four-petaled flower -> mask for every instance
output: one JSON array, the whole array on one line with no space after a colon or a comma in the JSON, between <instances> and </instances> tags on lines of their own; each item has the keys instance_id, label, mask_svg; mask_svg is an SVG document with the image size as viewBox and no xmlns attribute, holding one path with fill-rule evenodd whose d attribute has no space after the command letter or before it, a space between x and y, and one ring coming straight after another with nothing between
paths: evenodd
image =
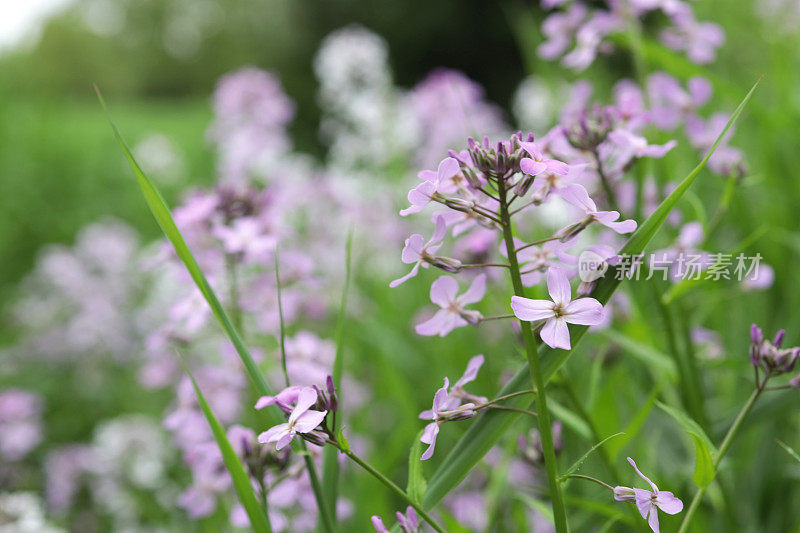
<instances>
[{"instance_id":1,"label":"four-petaled flower","mask_svg":"<svg viewBox=\"0 0 800 533\"><path fill-rule=\"evenodd\" d=\"M480 404L488 400L484 397L479 397L471 395L464 390L465 385L475 380L480 369L484 362L484 356L479 354L471 358L463 375L450 389L446 399L440 406L440 411L449 411L460 407L463 400L468 399ZM427 410L420 413L419 418L425 420L431 420L435 419L434 410Z\"/></svg>"},{"instance_id":2,"label":"four-petaled flower","mask_svg":"<svg viewBox=\"0 0 800 533\"><path fill-rule=\"evenodd\" d=\"M648 482L653 491L619 486L614 487L614 498L618 501L635 503L642 517L648 520L649 525L654 533L660 533L657 510L659 509L668 514L673 515L682 511L684 503L671 492L667 491L660 491L656 485L640 471L632 458L628 457L628 461L636 471L638 475Z\"/></svg>"},{"instance_id":3,"label":"four-petaled flower","mask_svg":"<svg viewBox=\"0 0 800 533\"><path fill-rule=\"evenodd\" d=\"M604 312L602 304L594 298L582 298L575 300L571 300L571 289L568 278L560 268L550 268L547 273L547 282L548 290L552 300L533 299L517 296L511 296L511 307L516 317L522 320L531 322L541 320L546 320L540 334L543 342L553 348L571 349L569 330L567 324L594 325L601 323L604 316Z\"/></svg>"},{"instance_id":4,"label":"four-petaled flower","mask_svg":"<svg viewBox=\"0 0 800 533\"><path fill-rule=\"evenodd\" d=\"M443 387L437 390L434 396L431 410L420 413L420 418L433 421L425 427L420 441L429 446L421 457L422 461L429 459L433 455L440 424L448 420L456 420L470 418L475 415L475 404L471 403L460 405L460 399L451 398L448 392L449 384L449 379L445 377Z\"/></svg>"},{"instance_id":5,"label":"four-petaled flower","mask_svg":"<svg viewBox=\"0 0 800 533\"><path fill-rule=\"evenodd\" d=\"M407 274L391 282L390 287L394 288L411 278L417 275L420 267L427 268L435 253L441 246L447 231L446 221L443 215L438 215L435 220L435 228L431 238L426 244L422 235L418 234L413 234L405 241L405 245L401 255L401 260L407 264L413 264L411 271Z\"/></svg>"},{"instance_id":6,"label":"four-petaled flower","mask_svg":"<svg viewBox=\"0 0 800 533\"><path fill-rule=\"evenodd\" d=\"M444 337L454 329L470 324L475 325L483 318L480 312L473 310L465 310L466 305L479 302L483 298L486 288L486 274L480 274L475 278L467 291L461 295L457 295L458 289L458 284L454 278L443 276L434 281L430 290L430 300L441 308L435 315L426 321L417 325L415 329L418 334L427 336L438 335Z\"/></svg>"},{"instance_id":7,"label":"four-petaled flower","mask_svg":"<svg viewBox=\"0 0 800 533\"><path fill-rule=\"evenodd\" d=\"M296 404L289 417L287 422L273 427L259 435L258 442L264 444L276 442L276 450L280 450L289 444L297 433L310 433L321 424L328 412L309 409L317 402L317 393L312 387L305 387L298 394Z\"/></svg>"},{"instance_id":8,"label":"four-petaled flower","mask_svg":"<svg viewBox=\"0 0 800 533\"><path fill-rule=\"evenodd\" d=\"M571 184L561 189L560 194L564 199L573 205L583 210L587 216L605 226L620 234L630 233L636 230L637 224L634 220L617 221L620 217L619 211L598 211L595 203L589 196L587 191L582 185L576 184Z\"/></svg>"},{"instance_id":9,"label":"four-petaled flower","mask_svg":"<svg viewBox=\"0 0 800 533\"><path fill-rule=\"evenodd\" d=\"M451 178L460 173L460 167L458 161L454 158L448 157L439 164L435 177L432 171L427 171L419 174L424 181L409 192L407 197L411 205L407 208L400 211L400 216L405 216L422 211L433 199L440 189L451 190L449 186Z\"/></svg>"}]
</instances>

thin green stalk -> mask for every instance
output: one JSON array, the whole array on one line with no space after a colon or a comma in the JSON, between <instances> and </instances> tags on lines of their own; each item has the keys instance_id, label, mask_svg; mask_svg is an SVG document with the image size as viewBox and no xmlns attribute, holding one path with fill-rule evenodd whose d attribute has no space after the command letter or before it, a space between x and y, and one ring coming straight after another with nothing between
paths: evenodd
<instances>
[{"instance_id":1,"label":"thin green stalk","mask_svg":"<svg viewBox=\"0 0 800 533\"><path fill-rule=\"evenodd\" d=\"M345 276L336 329L336 352L332 372L332 376L339 404L342 402L342 393L341 382L344 365L344 336L346 316L347 299L350 287L353 233L351 229L348 234L345 253ZM327 507L331 509L336 509L338 496L339 478L340 473L338 455L335 449L326 447L323 451L323 488ZM337 411L332 414L331 431L335 436L337 429Z\"/></svg>"},{"instance_id":2,"label":"thin green stalk","mask_svg":"<svg viewBox=\"0 0 800 533\"><path fill-rule=\"evenodd\" d=\"M536 391L536 400L538 416L538 422L549 485L554 517L554 521L557 533L568 533L567 519L559 481L550 417L548 411L544 380L537 351L538 346L533 336L530 322L520 321L533 387ZM500 203L503 234L509 261L511 278L515 295L525 297L525 292L521 278L520 269L516 253L504 182L500 180Z\"/></svg>"},{"instance_id":3,"label":"thin green stalk","mask_svg":"<svg viewBox=\"0 0 800 533\"><path fill-rule=\"evenodd\" d=\"M706 227L705 232L705 237L701 245L701 249L705 249L709 243L712 237L729 208L738 182L737 176L733 172L727 177L724 191L717 209L711 220Z\"/></svg>"},{"instance_id":4,"label":"thin green stalk","mask_svg":"<svg viewBox=\"0 0 800 533\"><path fill-rule=\"evenodd\" d=\"M387 477L375 468L346 447L341 446L338 442L328 439L328 443L338 448L341 452L382 483L393 492L407 503L436 531L440 533L445 533L444 528L440 525L416 502L402 489Z\"/></svg>"},{"instance_id":5,"label":"thin green stalk","mask_svg":"<svg viewBox=\"0 0 800 533\"><path fill-rule=\"evenodd\" d=\"M723 440L713 464L715 474L722 459L725 455L745 419L750 412L763 391L768 380L768 375L760 384L759 383L753 392L747 402L740 411L734 421ZM693 499L685 515L678 533L685 533L688 529L690 523L699 506L703 497L707 490L707 486L698 490Z\"/></svg>"},{"instance_id":6,"label":"thin green stalk","mask_svg":"<svg viewBox=\"0 0 800 533\"><path fill-rule=\"evenodd\" d=\"M619 211L616 197L609 180L605 172L599 152L595 149L592 153L596 162L597 170L604 192L611 207L611 209Z\"/></svg>"},{"instance_id":7,"label":"thin green stalk","mask_svg":"<svg viewBox=\"0 0 800 533\"><path fill-rule=\"evenodd\" d=\"M335 529L333 520L328 506L325 499L313 459L309 453L305 441L301 440L299 446L308 474L319 512L320 523L326 533L334 533ZM287 368L287 358L285 348L285 325L282 311L281 288L279 265L278 251L276 248L275 253L275 269L277 293L277 300L280 328L279 339L281 354L281 361L282 369L286 386L290 387L290 380Z\"/></svg>"},{"instance_id":8,"label":"thin green stalk","mask_svg":"<svg viewBox=\"0 0 800 533\"><path fill-rule=\"evenodd\" d=\"M238 272L235 255L230 254L226 254L225 259L225 264L228 278L229 290L229 306L231 314L231 318L235 328L243 335L242 320L242 315L239 303L238 278Z\"/></svg>"}]
</instances>

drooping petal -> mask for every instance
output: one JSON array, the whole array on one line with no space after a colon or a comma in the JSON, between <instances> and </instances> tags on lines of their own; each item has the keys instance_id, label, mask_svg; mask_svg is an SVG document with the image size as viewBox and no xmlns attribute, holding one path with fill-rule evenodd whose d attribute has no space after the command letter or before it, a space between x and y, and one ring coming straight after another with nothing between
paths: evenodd
<instances>
[{"instance_id":1,"label":"drooping petal","mask_svg":"<svg viewBox=\"0 0 800 533\"><path fill-rule=\"evenodd\" d=\"M454 278L447 276L441 276L432 283L430 291L430 298L432 302L443 308L447 308L453 301L454 303L458 290L458 283Z\"/></svg>"},{"instance_id":2,"label":"drooping petal","mask_svg":"<svg viewBox=\"0 0 800 533\"><path fill-rule=\"evenodd\" d=\"M531 299L514 295L511 298L511 307L515 316L521 320L528 321L534 321L551 318L555 316L553 309L553 302L549 300L535 299Z\"/></svg>"},{"instance_id":3,"label":"drooping petal","mask_svg":"<svg viewBox=\"0 0 800 533\"><path fill-rule=\"evenodd\" d=\"M420 335L427 336L431 336L439 334L443 331L450 331L453 329L451 325L453 320L454 314L447 310L441 309L435 313L433 317L419 324L415 327L415 331Z\"/></svg>"},{"instance_id":4,"label":"drooping petal","mask_svg":"<svg viewBox=\"0 0 800 533\"><path fill-rule=\"evenodd\" d=\"M434 422L427 425L420 440L424 443L430 445L428 447L421 457L421 460L426 460L433 456L437 436L439 432L439 425Z\"/></svg>"},{"instance_id":5,"label":"drooping petal","mask_svg":"<svg viewBox=\"0 0 800 533\"><path fill-rule=\"evenodd\" d=\"M461 387L475 380L480 369L484 362L484 355L476 355L470 359L464 374L455 384L453 388Z\"/></svg>"},{"instance_id":6,"label":"drooping petal","mask_svg":"<svg viewBox=\"0 0 800 533\"><path fill-rule=\"evenodd\" d=\"M594 213L593 216L599 223L607 227L620 234L630 233L636 230L637 226L637 222L631 219L619 222L615 222L620 216L619 212L615 211L601 211Z\"/></svg>"},{"instance_id":7,"label":"drooping petal","mask_svg":"<svg viewBox=\"0 0 800 533\"><path fill-rule=\"evenodd\" d=\"M554 317L549 319L544 325L541 331L541 338L543 342L552 348L560 348L566 350L571 349L570 338L567 323L561 318Z\"/></svg>"},{"instance_id":8,"label":"drooping petal","mask_svg":"<svg viewBox=\"0 0 800 533\"><path fill-rule=\"evenodd\" d=\"M652 492L642 489L636 489L635 487L634 492L635 503L642 517L647 519L651 510L655 511L652 501Z\"/></svg>"},{"instance_id":9,"label":"drooping petal","mask_svg":"<svg viewBox=\"0 0 800 533\"><path fill-rule=\"evenodd\" d=\"M415 263L410 272L398 279L392 281L389 286L392 288L396 287L408 280L416 276L418 273L421 263Z\"/></svg>"},{"instance_id":10,"label":"drooping petal","mask_svg":"<svg viewBox=\"0 0 800 533\"><path fill-rule=\"evenodd\" d=\"M565 322L582 325L596 325L602 323L604 319L604 309L602 304L594 298L586 297L570 302L565 309Z\"/></svg>"},{"instance_id":11,"label":"drooping petal","mask_svg":"<svg viewBox=\"0 0 800 533\"><path fill-rule=\"evenodd\" d=\"M321 424L327 414L327 411L307 410L295 421L295 428L298 433L307 433L313 430Z\"/></svg>"},{"instance_id":12,"label":"drooping petal","mask_svg":"<svg viewBox=\"0 0 800 533\"><path fill-rule=\"evenodd\" d=\"M484 297L486 289L486 274L478 274L466 292L457 298L458 303L462 305L466 305L479 302Z\"/></svg>"},{"instance_id":13,"label":"drooping petal","mask_svg":"<svg viewBox=\"0 0 800 533\"><path fill-rule=\"evenodd\" d=\"M653 505L651 505L650 513L648 517L648 523L654 533L660 533L659 521L658 517L657 508Z\"/></svg>"},{"instance_id":14,"label":"drooping petal","mask_svg":"<svg viewBox=\"0 0 800 533\"><path fill-rule=\"evenodd\" d=\"M547 270L547 281L548 291L554 303L558 306L565 306L569 304L571 300L571 288L567 277L561 268L553 267Z\"/></svg>"},{"instance_id":15,"label":"drooping petal","mask_svg":"<svg viewBox=\"0 0 800 533\"><path fill-rule=\"evenodd\" d=\"M675 497L673 493L668 491L659 491L656 497L656 505L664 512L671 515L677 514L683 510L683 503L679 498Z\"/></svg>"},{"instance_id":16,"label":"drooping petal","mask_svg":"<svg viewBox=\"0 0 800 533\"><path fill-rule=\"evenodd\" d=\"M288 432L288 423L283 423L272 427L258 435L258 442L264 444L277 441L285 434Z\"/></svg>"},{"instance_id":17,"label":"drooping petal","mask_svg":"<svg viewBox=\"0 0 800 533\"><path fill-rule=\"evenodd\" d=\"M633 459L629 457L627 457L628 462L631 464L639 476L643 478L651 486L653 493L658 493L658 487L646 476L641 472Z\"/></svg>"},{"instance_id":18,"label":"drooping petal","mask_svg":"<svg viewBox=\"0 0 800 533\"><path fill-rule=\"evenodd\" d=\"M285 447L290 444L295 435L295 431L290 431L279 439L276 445L276 450L279 451Z\"/></svg>"}]
</instances>

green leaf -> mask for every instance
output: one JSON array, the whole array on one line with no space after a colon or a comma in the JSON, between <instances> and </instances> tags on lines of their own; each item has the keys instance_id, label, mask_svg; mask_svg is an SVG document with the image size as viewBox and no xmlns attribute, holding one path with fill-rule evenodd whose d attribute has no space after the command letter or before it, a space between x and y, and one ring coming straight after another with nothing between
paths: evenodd
<instances>
[{"instance_id":1,"label":"green leaf","mask_svg":"<svg viewBox=\"0 0 800 533\"><path fill-rule=\"evenodd\" d=\"M519 413L497 410L490 410L477 418L450 452L429 481L429 485L422 505L427 509L431 509L446 495L456 487L517 419ZM703 160L696 166L627 241L620 253L635 256L643 251L681 198L693 183L724 137L738 118L757 87L760 79L751 89L737 108ZM548 383L570 356L571 351L555 350L543 344L539 350L544 380ZM616 279L616 267L598 281L592 296L605 305L622 280ZM530 378L529 369L526 364L515 374L498 395L505 395L528 389ZM587 330L588 326L570 326L573 351Z\"/></svg>"},{"instance_id":2,"label":"green leaf","mask_svg":"<svg viewBox=\"0 0 800 533\"><path fill-rule=\"evenodd\" d=\"M231 476L236 493L247 514L253 531L271 533L271 528L267 517L259 504L253 487L241 461L234 451L226 436L225 431L214 415L201 392L191 373L186 369L196 393L199 405L208 422L222 454L224 463Z\"/></svg>"},{"instance_id":3,"label":"green leaf","mask_svg":"<svg viewBox=\"0 0 800 533\"><path fill-rule=\"evenodd\" d=\"M270 395L270 389L263 375L256 364L224 308L201 270L189 248L178 229L170 213L168 206L158 190L145 174L134 158L131 152L112 119L104 100L98 88L95 86L97 95L110 123L116 139L121 147L128 162L136 177L146 202L162 231L171 242L177 255L184 264L193 280L205 298L218 321L233 344L254 386L260 395Z\"/></svg>"},{"instance_id":4,"label":"green leaf","mask_svg":"<svg viewBox=\"0 0 800 533\"><path fill-rule=\"evenodd\" d=\"M423 452L422 447L423 444L420 439L422 437L424 430L419 432L411 448L409 456L409 469L407 489L406 491L411 499L418 503L422 501L426 491L427 485L424 475L423 464L420 458Z\"/></svg>"},{"instance_id":5,"label":"green leaf","mask_svg":"<svg viewBox=\"0 0 800 533\"><path fill-rule=\"evenodd\" d=\"M568 408L552 398L548 398L548 407L554 418L559 420L568 428L586 440L592 441L592 430L585 420Z\"/></svg>"},{"instance_id":6,"label":"green leaf","mask_svg":"<svg viewBox=\"0 0 800 533\"><path fill-rule=\"evenodd\" d=\"M95 86L96 93L109 121L115 136L136 177L147 204L163 232L171 242L178 256L184 264L196 285L203 295L215 316L234 346L252 383L260 395L270 395L270 388L265 379L231 320L196 261L176 225L165 201L155 186L146 176L136 161L112 119L99 89ZM329 532L333 530L322 496L315 465L309 456L304 458L317 502L322 516L328 518L325 522L325 530ZM270 410L267 415L277 423L283 420L276 411ZM301 442L301 448L305 450L305 445Z\"/></svg>"},{"instance_id":7,"label":"green leaf","mask_svg":"<svg viewBox=\"0 0 800 533\"><path fill-rule=\"evenodd\" d=\"M693 434L691 436L694 442L696 457L695 469L693 479L696 485L702 489L706 488L713 480L715 476L715 470L712 457L708 448L704 440Z\"/></svg>"},{"instance_id":8,"label":"green leaf","mask_svg":"<svg viewBox=\"0 0 800 533\"><path fill-rule=\"evenodd\" d=\"M779 440L776 442L788 452L793 458L799 462L800 462L800 454L799 454L792 448L783 442Z\"/></svg>"},{"instance_id":9,"label":"green leaf","mask_svg":"<svg viewBox=\"0 0 800 533\"><path fill-rule=\"evenodd\" d=\"M686 433L703 441L706 447L714 457L717 455L717 449L698 423L691 418L688 414L679 409L668 406L659 401L656 401L657 406L673 418L681 427Z\"/></svg>"},{"instance_id":10,"label":"green leaf","mask_svg":"<svg viewBox=\"0 0 800 533\"><path fill-rule=\"evenodd\" d=\"M333 368L332 375L340 406L342 401L341 377L343 372L344 360L343 352L344 340L344 330L346 314L346 305L351 276L351 264L353 233L351 230L348 235L345 253L345 275L336 331L336 353ZM335 509L338 497L339 471L338 451L332 446L323 448L323 492L328 509ZM334 426L333 431L337 431Z\"/></svg>"},{"instance_id":11,"label":"green leaf","mask_svg":"<svg viewBox=\"0 0 800 533\"><path fill-rule=\"evenodd\" d=\"M551 523L555 523L551 506L543 501L524 493L516 493L515 497L530 508L536 511Z\"/></svg>"},{"instance_id":12,"label":"green leaf","mask_svg":"<svg viewBox=\"0 0 800 533\"><path fill-rule=\"evenodd\" d=\"M570 475L575 473L588 459L594 451L595 451L608 441L616 437L624 435L625 434L620 432L607 437L593 446L582 456L566 471L559 477L559 481L564 482Z\"/></svg>"},{"instance_id":13,"label":"green leaf","mask_svg":"<svg viewBox=\"0 0 800 533\"><path fill-rule=\"evenodd\" d=\"M340 445L342 452L349 452L351 449L349 443L345 437L343 431L344 427L339 429L337 436L337 441Z\"/></svg>"}]
</instances>

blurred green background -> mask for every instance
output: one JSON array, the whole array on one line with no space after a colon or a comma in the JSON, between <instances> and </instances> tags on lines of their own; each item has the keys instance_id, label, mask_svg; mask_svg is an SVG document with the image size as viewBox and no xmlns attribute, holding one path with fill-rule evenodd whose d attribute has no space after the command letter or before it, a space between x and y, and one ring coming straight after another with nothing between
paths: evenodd
<instances>
[{"instance_id":1,"label":"blurred green background","mask_svg":"<svg viewBox=\"0 0 800 533\"><path fill-rule=\"evenodd\" d=\"M259 0L78 0L43 24L38 42L0 54L0 298L8 299L44 243L69 242L80 228L108 213L134 225L148 241L159 234L115 142L90 85L100 85L117 121L132 145L156 133L168 137L184 163L178 175L159 184L171 203L187 186L214 182L214 158L206 141L206 129L211 120L210 95L218 76L246 64L277 71L287 93L297 102L298 114L291 128L297 148L322 157L312 58L321 40L331 31L357 21L388 41L396 83L410 88L438 65L462 70L486 88L488 99L508 109L512 93L526 74L575 80L577 76L535 57L541 15L536 2L467 0L380 2L365 0L297 1ZM730 113L759 75L766 77L738 125L734 144L746 151L750 172L735 197L716 240L731 246L762 226L766 234L749 250L761 253L777 272L777 283L766 293L743 296L722 290L712 293L710 302L692 298L686 304L703 319L703 325L720 332L725 349L740 354L750 321L757 320L767 331L787 326L789 346L800 340L799 234L800 169L800 31L777 32L774 23L756 15L760 5L751 0L706 0L694 4L700 20L712 19L726 28L727 40L714 64L702 69L652 47L644 57L652 70L662 69L682 78L706 72L715 84L715 105ZM372 292L377 312L351 340L353 352L373 355L374 379L393 400L405 399L395 432L411 435L420 427L412 415L419 407L413 388L430 391L462 364L453 354L473 353L491 343L472 331L437 343L404 334L409 324L398 325L428 301L422 282L399 298L389 294L382 280L361 285ZM581 75L594 81L599 95L607 94L613 81L633 74L630 55L622 48ZM681 207L691 219L710 215L723 188L722 180L705 172ZM744 467L746 479L757 482L762 516L772 510L766 470L776 474L770 459L774 446ZM619 401L615 392L632 378L628 368L611 367L599 395L597 414ZM377 437L386 447L382 466L402 470L408 439L394 440L391 432ZM792 422L775 433L790 441L797 422L795 401L777 399L758 408L754 420L793 406ZM681 178L696 162L687 150L659 167ZM737 377L719 385L729 396L719 417L727 416L742 391ZM508 357L488 363L489 375L496 377L507 368ZM622 423L609 415L602 422L609 431L617 431ZM646 326L634 324L628 333L648 339ZM741 444L757 448L760 436L750 433ZM729 360L718 365L741 371L740 365ZM105 406L107 415L130 407ZM396 359L396 353L413 353L419 357ZM407 379L394 375L399 367ZM490 386L478 391L491 395Z\"/></svg>"}]
</instances>

